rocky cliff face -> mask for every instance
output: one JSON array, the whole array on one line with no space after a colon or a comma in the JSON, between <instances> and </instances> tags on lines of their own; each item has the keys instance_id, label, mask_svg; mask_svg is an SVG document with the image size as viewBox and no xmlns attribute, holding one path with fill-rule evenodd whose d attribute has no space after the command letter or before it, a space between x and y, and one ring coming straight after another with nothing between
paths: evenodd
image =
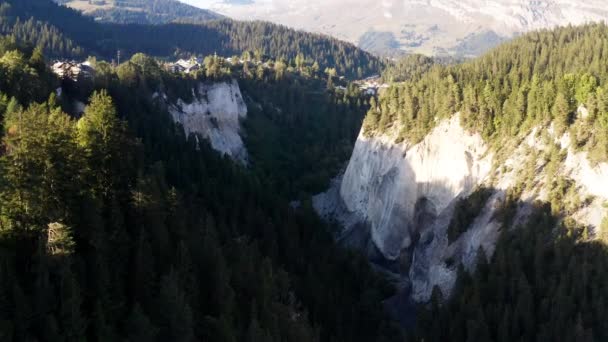
<instances>
[{"instance_id":1,"label":"rocky cliff face","mask_svg":"<svg viewBox=\"0 0 608 342\"><path fill-rule=\"evenodd\" d=\"M348 211L359 213L371 223L371 236L374 243L386 258L393 260L397 258L403 248L408 248L412 243L412 236L418 232L420 223L430 217L436 217L459 195L468 193L487 176L491 167L491 156L486 155L488 150L479 135L467 135L460 126L458 116L450 120L442 123L420 143L408 148L407 144L393 145L389 140L360 137L357 143L341 184L340 194Z\"/></svg>"},{"instance_id":2,"label":"rocky cliff face","mask_svg":"<svg viewBox=\"0 0 608 342\"><path fill-rule=\"evenodd\" d=\"M443 10L458 20L464 23L475 23L488 21L492 28L498 31L510 30L523 32L536 29L548 28L568 23L575 24L581 24L591 21L602 21L608 14L605 8L605 3L601 0L516 0L462 0L458 1L450 0L405 0L411 5L424 5Z\"/></svg>"},{"instance_id":3,"label":"rocky cliff face","mask_svg":"<svg viewBox=\"0 0 608 342\"><path fill-rule=\"evenodd\" d=\"M183 125L186 134L197 133L208 140L214 149L242 162L247 162L247 152L240 135L240 120L247 116L247 107L244 101L238 84L235 79L230 82L222 82L210 84L199 84L197 89L193 89L194 101L187 103L179 98L175 104L169 104L169 110L175 121Z\"/></svg>"},{"instance_id":4,"label":"rocky cliff face","mask_svg":"<svg viewBox=\"0 0 608 342\"><path fill-rule=\"evenodd\" d=\"M506 191L518 184L531 164L534 170L525 181L529 184L524 191L513 222L513 227L523 222L530 211L532 202L536 200L549 201L548 172L555 172L572 182L571 196L566 199L575 220L593 229L598 227L605 214L605 205L608 201L608 164L591 165L584 152L576 152L571 148L568 134L557 138L551 128L535 128L528 136L517 139L497 149L489 149L479 135L469 133L461 128L458 114L449 119L439 123L423 141L413 146L406 143L394 144L395 137L390 134L373 138L359 137L349 164L341 179L337 179L329 191L314 198L314 206L322 216L337 219L345 228L337 237L345 243L365 250L374 261L401 279L404 291L415 301L428 301L434 287L438 286L445 295L449 294L456 279L458 265L463 264L468 271L474 269L480 247L489 257L493 253L502 223L498 221L496 211L504 201ZM458 199L467 197L478 187L483 185L491 190L491 194L465 232L453 241L449 242L447 233ZM563 156L556 169L547 170L547 156L552 145L557 145Z\"/></svg>"}]
</instances>

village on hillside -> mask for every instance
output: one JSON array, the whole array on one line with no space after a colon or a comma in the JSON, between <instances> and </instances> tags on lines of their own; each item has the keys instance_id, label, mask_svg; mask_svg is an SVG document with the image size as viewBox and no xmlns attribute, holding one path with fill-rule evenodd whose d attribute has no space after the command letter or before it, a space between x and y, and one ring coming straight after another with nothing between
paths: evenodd
<instances>
[{"instance_id":1,"label":"village on hillside","mask_svg":"<svg viewBox=\"0 0 608 342\"><path fill-rule=\"evenodd\" d=\"M79 62L71 60L56 60L51 65L51 70L61 79L77 82L84 80L90 80L94 78L96 73L94 64L89 61ZM205 63L203 59L199 57L192 57L188 59L180 59L174 62L160 62L165 70L175 73L192 74L205 69ZM388 88L388 84L382 83L379 75L375 75L362 80L352 81L364 94L371 96L376 96L382 90ZM244 65L245 63L266 69L274 67L272 61L267 57L261 58L255 61L237 57L230 57L226 58L215 55L212 58L220 59L225 63L232 66ZM339 91L345 91L348 89L343 85L338 85L334 88ZM344 82L346 78L340 77L340 81Z\"/></svg>"},{"instance_id":2,"label":"village on hillside","mask_svg":"<svg viewBox=\"0 0 608 342\"><path fill-rule=\"evenodd\" d=\"M204 59L197 57L192 57L188 59L180 59L175 62L162 63L166 70L176 73L184 73L189 74L204 69ZM271 68L272 66L269 62L270 58L267 56L263 56L258 60L253 60L236 57L221 57L213 54L213 59L221 59L226 63L233 66L242 65L246 63L252 66L261 66L264 68Z\"/></svg>"},{"instance_id":3,"label":"village on hillside","mask_svg":"<svg viewBox=\"0 0 608 342\"><path fill-rule=\"evenodd\" d=\"M364 94L371 96L377 95L380 91L389 87L389 84L386 83L382 83L380 75L373 75L362 80L354 81L354 82Z\"/></svg>"},{"instance_id":4,"label":"village on hillside","mask_svg":"<svg viewBox=\"0 0 608 342\"><path fill-rule=\"evenodd\" d=\"M89 61L79 62L72 60L56 60L51 65L51 70L61 79L69 79L76 82L81 79L92 79L95 75L95 66ZM204 69L204 62L202 58L198 57L192 57L188 59L180 59L174 62L161 62L160 64L163 66L165 70L177 73L191 74ZM246 62L242 59L235 59L233 56L228 58L221 58L226 62L233 65L242 64ZM249 62L257 65L261 65L266 68L269 67L268 63L258 62Z\"/></svg>"}]
</instances>

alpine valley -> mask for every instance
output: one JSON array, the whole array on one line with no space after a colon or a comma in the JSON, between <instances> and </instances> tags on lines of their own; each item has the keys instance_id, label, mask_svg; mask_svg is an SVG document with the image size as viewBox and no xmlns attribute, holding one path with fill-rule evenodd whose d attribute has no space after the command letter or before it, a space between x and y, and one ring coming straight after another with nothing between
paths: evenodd
<instances>
[{"instance_id":1,"label":"alpine valley","mask_svg":"<svg viewBox=\"0 0 608 342\"><path fill-rule=\"evenodd\" d=\"M329 34L354 43L367 50L387 55L399 55L405 53L423 53L429 55L476 56L514 36L533 30L572 24L576 25L608 19L608 11L604 0L381 0L256 0L248 1L182 0L182 2L211 9L234 18L267 20L311 31Z\"/></svg>"},{"instance_id":2,"label":"alpine valley","mask_svg":"<svg viewBox=\"0 0 608 342\"><path fill-rule=\"evenodd\" d=\"M452 37L496 31L502 44L486 53L463 44L466 55L482 55L461 61L414 54L390 61L336 38L260 21L239 21L228 17L237 9L252 18L269 5L247 2L214 6L221 14L169 0L0 0L0 341L252 341L383 341L565 341L607 341L608 337L608 25L595 22L607 14L600 1L488 1L414 1L367 4L369 10L379 8L389 23L397 22L400 7L425 22L424 12L441 23L436 32L451 31ZM334 31L349 30L350 16L367 5L332 0ZM277 21L303 28L286 9ZM300 11L325 9L310 1ZM369 36L369 43L383 42L381 36Z\"/></svg>"}]
</instances>

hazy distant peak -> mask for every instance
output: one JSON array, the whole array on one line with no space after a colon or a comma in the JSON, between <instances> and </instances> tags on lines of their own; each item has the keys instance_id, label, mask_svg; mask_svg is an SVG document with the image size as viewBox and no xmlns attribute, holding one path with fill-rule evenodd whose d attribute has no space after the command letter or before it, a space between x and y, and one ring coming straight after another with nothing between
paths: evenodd
<instances>
[{"instance_id":1,"label":"hazy distant peak","mask_svg":"<svg viewBox=\"0 0 608 342\"><path fill-rule=\"evenodd\" d=\"M338 38L348 40L376 52L398 51L431 54L451 54L474 55L519 32L570 24L580 24L593 21L600 21L608 18L608 9L605 5L605 0L254 0L180 0L187 3L210 9L238 19L259 19L271 21L302 29L330 34Z\"/></svg>"}]
</instances>

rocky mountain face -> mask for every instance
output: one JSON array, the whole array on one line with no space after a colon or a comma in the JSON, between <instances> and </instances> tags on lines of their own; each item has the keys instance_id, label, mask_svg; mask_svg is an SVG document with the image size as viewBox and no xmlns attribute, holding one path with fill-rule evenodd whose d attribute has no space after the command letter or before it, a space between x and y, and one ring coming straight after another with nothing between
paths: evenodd
<instances>
[{"instance_id":1,"label":"rocky mountain face","mask_svg":"<svg viewBox=\"0 0 608 342\"><path fill-rule=\"evenodd\" d=\"M389 53L416 52L437 55L477 55L515 34L532 30L570 24L580 24L591 21L600 21L608 18L608 11L603 0L414 0L323 0L289 0L234 2L221 2L213 0L181 0L194 5L203 6L229 16L241 19L263 19L311 31L326 33L358 44L362 47L376 52Z\"/></svg>"},{"instance_id":2,"label":"rocky mountain face","mask_svg":"<svg viewBox=\"0 0 608 342\"><path fill-rule=\"evenodd\" d=\"M335 181L331 190L314 198L314 206L322 216L338 220L345 227L338 237L343 243L366 251L372 260L401 280L403 290L411 299L421 302L428 301L436 285L445 294L449 294L456 280L458 267L461 263L469 271L474 269L480 247L489 257L493 253L502 225L498 212L510 189L521 185L521 179L527 180L515 213L510 225L513 229L525 221L534 201L550 201L547 183L556 176L566 179L573 184L564 202L570 217L597 234L608 202L608 163L590 164L586 152L578 152L570 146L570 135L556 136L552 128L535 127L527 136L516 139L497 149L488 147L479 135L463 131L457 114L450 119L440 122L419 144L395 143L396 135L389 132L371 139L360 135L349 164L343 176ZM450 240L448 230L460 200L468 197L481 188L489 189L472 221L457 238ZM561 156L553 166L547 162L551 153L557 153ZM585 109L580 107L578 120L583 120Z\"/></svg>"},{"instance_id":3,"label":"rocky mountain face","mask_svg":"<svg viewBox=\"0 0 608 342\"><path fill-rule=\"evenodd\" d=\"M245 163L248 155L240 134L240 121L247 117L247 107L244 101L237 81L233 80L229 82L219 82L208 84L200 83L197 89L193 89L193 101L189 102L179 99L174 103L169 105L169 110L175 122L181 123L187 135L192 133L199 134L208 140L214 149L236 160Z\"/></svg>"}]
</instances>

